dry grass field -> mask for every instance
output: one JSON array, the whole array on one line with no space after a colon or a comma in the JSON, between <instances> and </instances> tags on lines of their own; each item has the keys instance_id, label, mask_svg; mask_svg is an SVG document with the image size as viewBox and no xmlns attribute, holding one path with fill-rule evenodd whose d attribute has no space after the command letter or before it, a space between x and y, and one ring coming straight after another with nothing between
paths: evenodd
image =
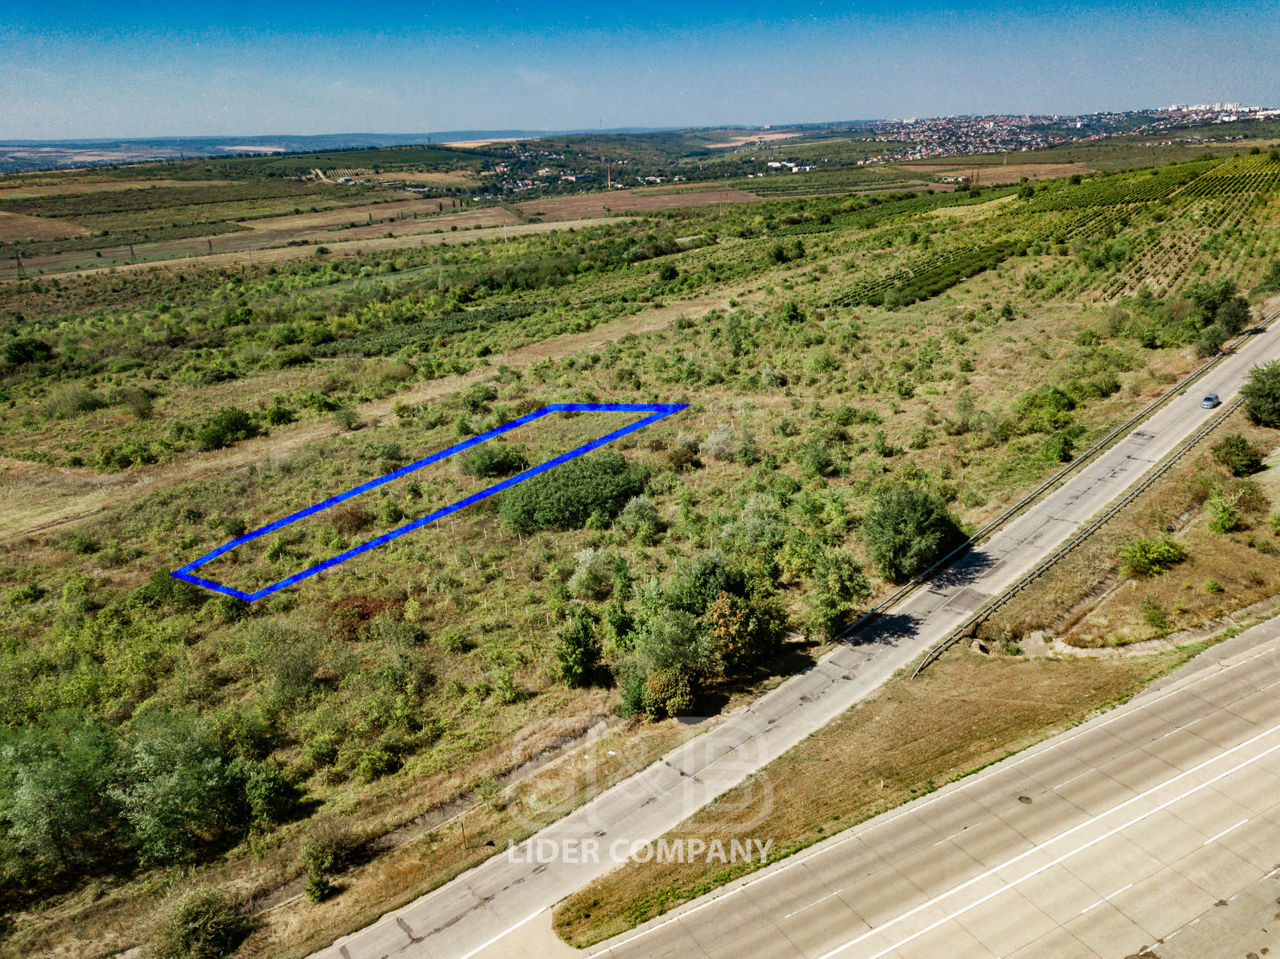
<instances>
[{"instance_id":1,"label":"dry grass field","mask_svg":"<svg viewBox=\"0 0 1280 959\"><path fill-rule=\"evenodd\" d=\"M708 144L707 146L712 149L731 148L751 144L765 143L798 138L801 134L796 133L760 131L756 133L732 137L726 141Z\"/></svg>"},{"instance_id":2,"label":"dry grass field","mask_svg":"<svg viewBox=\"0 0 1280 959\"><path fill-rule=\"evenodd\" d=\"M70 221L0 211L0 242L55 239L85 235L90 232L87 228Z\"/></svg>"},{"instance_id":3,"label":"dry grass field","mask_svg":"<svg viewBox=\"0 0 1280 959\"><path fill-rule=\"evenodd\" d=\"M685 192L678 189L668 193L632 190L618 190L606 193L595 193L543 199L520 204L519 209L526 214L539 216L547 222L631 212L649 212L726 203L760 202L760 197L744 190L728 189L713 189Z\"/></svg>"},{"instance_id":4,"label":"dry grass field","mask_svg":"<svg viewBox=\"0 0 1280 959\"><path fill-rule=\"evenodd\" d=\"M476 187L483 181L465 169L445 172L423 171L385 172L375 174L370 178L383 182L396 182L443 187Z\"/></svg>"},{"instance_id":5,"label":"dry grass field","mask_svg":"<svg viewBox=\"0 0 1280 959\"><path fill-rule=\"evenodd\" d=\"M8 176L0 181L0 206L6 200L35 197L58 196L162 187L213 187L230 185L235 181L214 179L202 180L178 180L162 178L148 179L93 179L91 174L86 174L84 178L70 178L66 182L25 184L24 179L37 176L44 177L49 174Z\"/></svg>"}]
</instances>

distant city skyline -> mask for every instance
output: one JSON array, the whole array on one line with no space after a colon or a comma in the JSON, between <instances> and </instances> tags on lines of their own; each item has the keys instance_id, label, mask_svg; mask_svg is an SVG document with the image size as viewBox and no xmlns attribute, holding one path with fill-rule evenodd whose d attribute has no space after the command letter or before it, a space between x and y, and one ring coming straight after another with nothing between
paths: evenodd
<instances>
[{"instance_id":1,"label":"distant city skyline","mask_svg":"<svg viewBox=\"0 0 1280 959\"><path fill-rule=\"evenodd\" d=\"M35 6L0 0L0 139L120 138L517 129L536 130L778 124L965 114L1071 114L1213 102L1267 105L1278 98L1280 72L1271 53L1280 42L1280 19L1271 3L1225 0L1211 8L1187 2L1080 2L1032 9L1006 1L977 7L949 2L817 4L803 10L748 0L732 4L694 1L656 11L624 11L582 3L516 5L486 0L467 6L379 1L356 8L323 0L251 4L236 0L209 8L147 0L124 7L55 0Z\"/></svg>"}]
</instances>

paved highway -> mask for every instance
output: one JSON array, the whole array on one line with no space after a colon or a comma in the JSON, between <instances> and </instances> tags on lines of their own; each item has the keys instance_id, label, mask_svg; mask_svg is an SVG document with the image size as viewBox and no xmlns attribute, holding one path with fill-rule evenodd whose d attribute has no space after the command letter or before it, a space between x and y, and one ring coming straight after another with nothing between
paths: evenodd
<instances>
[{"instance_id":1,"label":"paved highway","mask_svg":"<svg viewBox=\"0 0 1280 959\"><path fill-rule=\"evenodd\" d=\"M606 849L615 841L642 842L661 836L706 803L852 706L951 632L989 597L1000 593L1045 557L1214 415L1197 406L1203 392L1218 392L1227 403L1235 396L1251 365L1280 357L1280 323L1248 339L1239 353L1228 357L1189 393L1171 400L1144 423L921 590L858 635L858 645L843 646L750 705L723 719L686 745L599 796L535 837L556 842L594 840ZM315 954L324 959L383 959L387 957L472 957L539 925L541 915L558 900L615 866L607 855L592 861L514 862L500 854L457 879Z\"/></svg>"},{"instance_id":2,"label":"paved highway","mask_svg":"<svg viewBox=\"0 0 1280 959\"><path fill-rule=\"evenodd\" d=\"M1169 687L1148 692L1127 705L921 800L847 831L817 847L592 951L603 959L752 956L767 959L991 958L1118 959L1147 950L1158 956L1246 956L1245 940L1256 949L1279 946L1275 879L1280 859L1280 621L1272 620L1231 641L1238 653L1224 661L1221 649L1207 653L1207 662ZM1220 907L1242 894L1267 901L1242 905L1238 915Z\"/></svg>"}]
</instances>

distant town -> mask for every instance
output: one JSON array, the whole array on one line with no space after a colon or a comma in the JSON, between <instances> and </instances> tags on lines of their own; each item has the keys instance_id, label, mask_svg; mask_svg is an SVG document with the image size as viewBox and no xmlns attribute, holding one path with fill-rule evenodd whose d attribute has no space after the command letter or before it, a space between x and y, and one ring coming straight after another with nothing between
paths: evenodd
<instances>
[{"instance_id":1,"label":"distant town","mask_svg":"<svg viewBox=\"0 0 1280 959\"><path fill-rule=\"evenodd\" d=\"M609 150L610 143L627 144L633 131L578 133L545 132L511 136L521 131L467 131L465 142L456 134L344 134L305 136L210 137L64 141L0 141L0 173L171 161L195 158L265 156L321 151L374 149L393 146L440 146L466 150L490 160L481 172L490 179L489 197L547 189L580 190L584 184L607 189L687 180L674 155L638 157L625 150ZM883 146L853 160L845 157L827 164L869 166L891 162L951 156L1039 150L1123 135L1152 137L1155 145L1179 139L1215 142L1246 135L1242 126L1280 120L1280 109L1227 102L1171 105L1164 108L1071 115L965 115L777 126L714 128L717 135L737 134L729 142L708 144L704 152L722 162L711 176L751 176L780 172L803 173L823 168L824 162L777 155L777 146L843 136ZM341 181L358 184L363 171L356 167ZM642 132L649 135L699 133L699 129ZM752 151L761 146L776 148L751 160ZM588 166L576 161L588 158L596 162ZM1219 134L1212 129L1230 125ZM689 167L687 154L680 164Z\"/></svg>"}]
</instances>

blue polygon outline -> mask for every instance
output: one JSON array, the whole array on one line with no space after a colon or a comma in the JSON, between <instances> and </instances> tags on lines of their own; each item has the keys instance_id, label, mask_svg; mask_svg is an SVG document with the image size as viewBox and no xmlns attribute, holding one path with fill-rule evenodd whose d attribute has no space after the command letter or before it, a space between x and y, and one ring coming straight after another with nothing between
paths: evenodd
<instances>
[{"instance_id":1,"label":"blue polygon outline","mask_svg":"<svg viewBox=\"0 0 1280 959\"><path fill-rule=\"evenodd\" d=\"M171 573L172 577L248 602L257 600L384 544L446 516L682 410L687 408L687 404L552 404L436 453L238 537ZM554 412L648 412L652 415L599 438L475 493L252 593L248 593L193 575L192 571L242 544L292 524L337 504Z\"/></svg>"}]
</instances>

